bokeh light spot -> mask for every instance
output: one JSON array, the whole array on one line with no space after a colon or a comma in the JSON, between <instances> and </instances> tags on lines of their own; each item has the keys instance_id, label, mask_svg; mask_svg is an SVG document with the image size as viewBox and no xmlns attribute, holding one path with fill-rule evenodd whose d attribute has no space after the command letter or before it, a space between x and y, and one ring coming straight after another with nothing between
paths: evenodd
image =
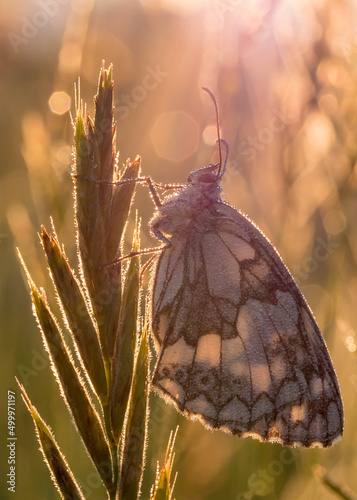
<instances>
[{"instance_id":1,"label":"bokeh light spot","mask_svg":"<svg viewBox=\"0 0 357 500\"><path fill-rule=\"evenodd\" d=\"M54 92L51 96L48 102L51 110L53 113L61 115L69 111L71 103L71 99L69 95L65 92L64 91L60 91L58 92Z\"/></svg>"},{"instance_id":2,"label":"bokeh light spot","mask_svg":"<svg viewBox=\"0 0 357 500\"><path fill-rule=\"evenodd\" d=\"M218 138L217 135L217 126L215 125L208 125L204 130L202 136L205 143L206 144L211 146L215 144Z\"/></svg>"},{"instance_id":3,"label":"bokeh light spot","mask_svg":"<svg viewBox=\"0 0 357 500\"><path fill-rule=\"evenodd\" d=\"M347 348L350 352L354 352L356 351L356 347L355 340L353 336L347 336L345 343Z\"/></svg>"},{"instance_id":4,"label":"bokeh light spot","mask_svg":"<svg viewBox=\"0 0 357 500\"><path fill-rule=\"evenodd\" d=\"M156 152L160 157L173 161L180 162L192 155L198 149L199 135L199 127L196 121L189 115L186 112L178 111L176 112L166 113L161 115L153 127L151 134L151 138Z\"/></svg>"},{"instance_id":5,"label":"bokeh light spot","mask_svg":"<svg viewBox=\"0 0 357 500\"><path fill-rule=\"evenodd\" d=\"M346 218L342 211L336 210L330 210L323 216L323 222L327 232L330 234L337 235L341 233L346 227Z\"/></svg>"},{"instance_id":6,"label":"bokeh light spot","mask_svg":"<svg viewBox=\"0 0 357 500\"><path fill-rule=\"evenodd\" d=\"M334 131L330 121L327 117L320 113L316 112L310 114L305 124L305 128L307 137L307 148L316 152L321 155L327 154L329 148L332 144L334 140Z\"/></svg>"}]
</instances>

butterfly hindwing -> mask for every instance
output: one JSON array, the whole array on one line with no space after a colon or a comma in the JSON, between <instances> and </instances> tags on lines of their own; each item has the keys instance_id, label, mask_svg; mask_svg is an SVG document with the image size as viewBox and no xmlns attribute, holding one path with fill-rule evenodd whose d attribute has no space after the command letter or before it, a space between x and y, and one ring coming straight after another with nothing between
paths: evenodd
<instances>
[{"instance_id":1,"label":"butterfly hindwing","mask_svg":"<svg viewBox=\"0 0 357 500\"><path fill-rule=\"evenodd\" d=\"M190 227L181 229L182 222L173 224L171 243L159 256L155 273L152 302L152 323L154 336L160 352L153 380L155 388L174 403L180 411L191 417L199 419L210 428L218 428L243 436L250 435L264 441L279 442L284 445L329 446L341 436L343 424L343 408L337 380L327 348L313 316L299 289L274 248L261 232L244 216L232 207L219 200L195 218ZM174 197L167 205L166 225L176 201ZM187 195L182 201L187 204Z\"/></svg>"}]
</instances>

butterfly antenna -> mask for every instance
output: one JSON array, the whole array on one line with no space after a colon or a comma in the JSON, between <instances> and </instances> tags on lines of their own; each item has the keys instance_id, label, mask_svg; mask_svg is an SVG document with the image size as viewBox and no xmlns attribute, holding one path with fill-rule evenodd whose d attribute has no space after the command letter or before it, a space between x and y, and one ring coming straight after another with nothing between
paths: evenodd
<instances>
[{"instance_id":1,"label":"butterfly antenna","mask_svg":"<svg viewBox=\"0 0 357 500\"><path fill-rule=\"evenodd\" d=\"M221 173L222 169L222 155L221 144L222 140L220 136L219 114L217 101L212 91L209 89L205 87L201 87L204 91L208 93L211 98L213 102L215 107L216 117L217 135L218 139L217 138L219 153L219 165L218 178L222 177ZM227 156L227 155L226 153L226 157L225 164L223 170L224 172L226 164ZM224 142L227 148L228 144L224 141Z\"/></svg>"},{"instance_id":2,"label":"butterfly antenna","mask_svg":"<svg viewBox=\"0 0 357 500\"><path fill-rule=\"evenodd\" d=\"M225 147L226 153L223 168L220 173L219 176L219 180L222 178L226 170L227 163L229 154L229 144L224 139L220 139L220 141Z\"/></svg>"}]
</instances>

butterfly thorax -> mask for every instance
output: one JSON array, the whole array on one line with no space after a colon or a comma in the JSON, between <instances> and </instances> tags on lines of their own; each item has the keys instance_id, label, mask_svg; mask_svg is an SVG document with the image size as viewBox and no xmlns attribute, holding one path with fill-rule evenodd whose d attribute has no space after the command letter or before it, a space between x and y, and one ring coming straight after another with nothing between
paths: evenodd
<instances>
[{"instance_id":1,"label":"butterfly thorax","mask_svg":"<svg viewBox=\"0 0 357 500\"><path fill-rule=\"evenodd\" d=\"M205 232L214 230L217 226L218 220L217 204L222 202L220 195L221 190L219 184L219 180L216 174L212 170L215 166L212 165L195 170L189 175L187 185L179 192L166 198L163 203L157 210L150 224L153 233L158 237L158 232L166 236L188 237L191 232Z\"/></svg>"}]
</instances>

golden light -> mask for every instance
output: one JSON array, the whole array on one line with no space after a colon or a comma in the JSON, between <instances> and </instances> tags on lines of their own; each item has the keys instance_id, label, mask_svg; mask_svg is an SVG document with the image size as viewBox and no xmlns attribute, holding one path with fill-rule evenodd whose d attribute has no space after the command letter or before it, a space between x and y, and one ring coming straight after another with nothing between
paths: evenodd
<instances>
[{"instance_id":1,"label":"golden light","mask_svg":"<svg viewBox=\"0 0 357 500\"><path fill-rule=\"evenodd\" d=\"M345 341L347 349L350 351L348 352L355 352L357 348L355 342L354 337L352 336L348 336Z\"/></svg>"},{"instance_id":2,"label":"golden light","mask_svg":"<svg viewBox=\"0 0 357 500\"><path fill-rule=\"evenodd\" d=\"M51 96L48 102L50 108L53 113L61 115L64 114L69 111L71 104L71 99L69 95L65 92L63 91L57 91L59 92L54 92Z\"/></svg>"},{"instance_id":3,"label":"golden light","mask_svg":"<svg viewBox=\"0 0 357 500\"><path fill-rule=\"evenodd\" d=\"M188 114L182 111L174 111L176 112L165 113L161 115L155 124L151 133L151 137L156 153L163 158L176 162L182 161L190 156L197 150L199 141L199 127L196 121Z\"/></svg>"},{"instance_id":4,"label":"golden light","mask_svg":"<svg viewBox=\"0 0 357 500\"><path fill-rule=\"evenodd\" d=\"M217 126L215 125L209 125L207 126L206 126L202 134L203 139L205 143L206 144L211 146L215 144L217 140Z\"/></svg>"}]
</instances>

